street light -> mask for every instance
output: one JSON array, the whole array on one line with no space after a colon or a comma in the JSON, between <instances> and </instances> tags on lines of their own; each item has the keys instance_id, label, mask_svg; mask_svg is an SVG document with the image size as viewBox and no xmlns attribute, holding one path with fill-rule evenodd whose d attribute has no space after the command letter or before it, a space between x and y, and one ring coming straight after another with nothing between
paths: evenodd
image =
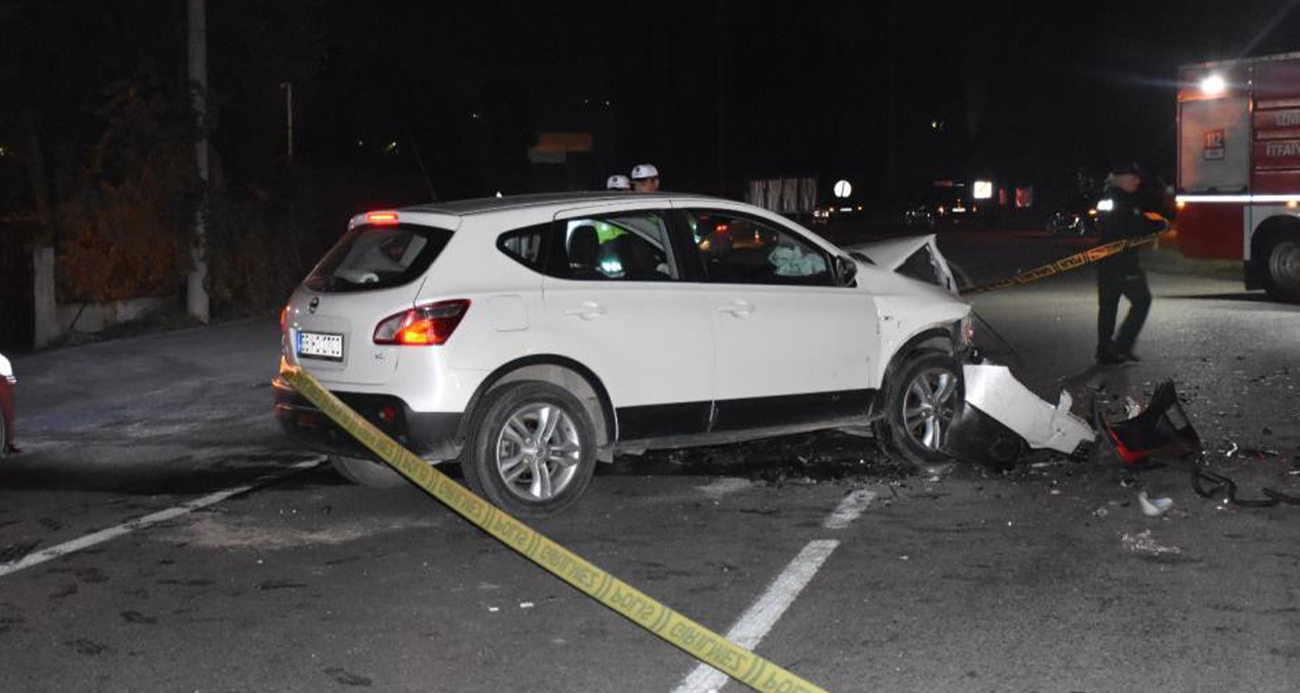
<instances>
[{"instance_id":1,"label":"street light","mask_svg":"<svg viewBox=\"0 0 1300 693\"><path fill-rule=\"evenodd\" d=\"M1211 73L1202 79L1200 83L1200 89L1205 95L1213 97L1221 95L1226 89L1226 83L1223 77L1217 73Z\"/></svg>"},{"instance_id":2,"label":"street light","mask_svg":"<svg viewBox=\"0 0 1300 693\"><path fill-rule=\"evenodd\" d=\"M833 191L835 196L842 199L847 198L852 194L852 185L846 180L840 180L834 184Z\"/></svg>"}]
</instances>

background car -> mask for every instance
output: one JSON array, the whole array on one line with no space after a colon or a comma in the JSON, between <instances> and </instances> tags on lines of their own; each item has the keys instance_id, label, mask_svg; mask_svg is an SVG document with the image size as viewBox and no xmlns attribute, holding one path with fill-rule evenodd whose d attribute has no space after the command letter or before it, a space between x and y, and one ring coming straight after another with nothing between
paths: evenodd
<instances>
[{"instance_id":1,"label":"background car","mask_svg":"<svg viewBox=\"0 0 1300 693\"><path fill-rule=\"evenodd\" d=\"M899 272L946 267L933 243L891 244L865 262L776 214L737 202L693 195L592 193L508 197L437 204L360 215L289 300L282 319L283 362L306 368L344 401L416 453L432 461L459 461L468 486L513 514L538 516L558 513L576 501L590 481L595 463L625 452L742 440L874 421L889 452L922 466L943 463L942 438L961 396L959 359L969 343L969 307L938 281L917 280ZM381 488L405 483L279 379L276 390L276 414L290 436L327 454L344 477Z\"/></svg>"}]
</instances>

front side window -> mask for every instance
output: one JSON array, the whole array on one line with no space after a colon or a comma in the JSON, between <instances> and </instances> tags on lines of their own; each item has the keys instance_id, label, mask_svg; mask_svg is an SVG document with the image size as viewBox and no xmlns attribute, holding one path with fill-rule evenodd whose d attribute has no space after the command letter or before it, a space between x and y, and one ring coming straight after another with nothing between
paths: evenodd
<instances>
[{"instance_id":1,"label":"front side window","mask_svg":"<svg viewBox=\"0 0 1300 693\"><path fill-rule=\"evenodd\" d=\"M790 231L775 224L731 213L700 210L687 211L686 217L692 236L706 269L708 281L715 283L774 284L784 285L834 285L833 276L827 255L822 250Z\"/></svg>"},{"instance_id":2,"label":"front side window","mask_svg":"<svg viewBox=\"0 0 1300 693\"><path fill-rule=\"evenodd\" d=\"M567 279L605 281L670 281L679 279L677 264L674 259L665 220L659 213L647 211L608 216L568 219L557 222L557 239L548 274Z\"/></svg>"},{"instance_id":3,"label":"front side window","mask_svg":"<svg viewBox=\"0 0 1300 693\"><path fill-rule=\"evenodd\" d=\"M409 224L391 225L377 225L363 224L350 229L327 254L303 283L309 290L323 292L352 292L388 288L408 283L418 277L429 267L451 238L451 230Z\"/></svg>"}]
</instances>

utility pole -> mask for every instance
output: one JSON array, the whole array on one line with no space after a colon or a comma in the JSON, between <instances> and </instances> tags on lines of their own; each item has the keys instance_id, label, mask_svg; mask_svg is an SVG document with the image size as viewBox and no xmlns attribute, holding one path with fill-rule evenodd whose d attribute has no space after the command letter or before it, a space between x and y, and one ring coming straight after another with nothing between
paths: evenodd
<instances>
[{"instance_id":1,"label":"utility pole","mask_svg":"<svg viewBox=\"0 0 1300 693\"><path fill-rule=\"evenodd\" d=\"M207 269L205 246L205 222L203 208L206 204L206 190L209 177L209 157L206 116L207 75L206 64L206 11L205 0L187 0L188 37L188 74L199 132L196 144L196 160L204 194L195 221L195 234L192 256L194 266L187 279L187 307L189 315L204 323L209 322L210 316L209 298L206 287Z\"/></svg>"},{"instance_id":2,"label":"utility pole","mask_svg":"<svg viewBox=\"0 0 1300 693\"><path fill-rule=\"evenodd\" d=\"M899 45L897 18L897 0L889 0L887 20L888 31L887 84L886 142L887 152L887 180L886 191L888 199L887 203L892 211L898 197L898 183L897 168L898 148L896 143L898 130L897 113L897 68Z\"/></svg>"},{"instance_id":3,"label":"utility pole","mask_svg":"<svg viewBox=\"0 0 1300 693\"><path fill-rule=\"evenodd\" d=\"M287 138L286 147L286 151L287 159L291 162L293 158L293 151L294 139L293 130L294 126L293 109L293 90L291 81L286 81L281 83L281 87L285 89L286 95L286 134Z\"/></svg>"}]
</instances>

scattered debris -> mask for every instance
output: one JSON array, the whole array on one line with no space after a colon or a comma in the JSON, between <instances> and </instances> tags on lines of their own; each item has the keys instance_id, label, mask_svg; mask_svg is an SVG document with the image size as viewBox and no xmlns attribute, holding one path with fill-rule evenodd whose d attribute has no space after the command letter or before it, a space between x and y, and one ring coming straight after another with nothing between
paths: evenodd
<instances>
[{"instance_id":1,"label":"scattered debris","mask_svg":"<svg viewBox=\"0 0 1300 693\"><path fill-rule=\"evenodd\" d=\"M1101 458L1112 458L1123 468L1135 468L1147 461L1152 454L1161 452L1200 453L1204 450L1201 440L1183 409L1172 381L1165 381L1156 388L1147 407L1137 416L1118 422L1107 422L1098 403L1094 402L1093 413L1094 424L1100 433L1100 443L1096 449Z\"/></svg>"},{"instance_id":2,"label":"scattered debris","mask_svg":"<svg viewBox=\"0 0 1300 693\"><path fill-rule=\"evenodd\" d=\"M1141 491L1138 495L1139 504L1145 516L1150 517L1164 517L1173 506L1173 499L1166 497L1150 499L1145 491Z\"/></svg>"},{"instance_id":3,"label":"scattered debris","mask_svg":"<svg viewBox=\"0 0 1300 693\"><path fill-rule=\"evenodd\" d=\"M1091 513L1094 517L1103 518L1109 516L1109 510L1104 507L1100 507L1095 510Z\"/></svg>"},{"instance_id":4,"label":"scattered debris","mask_svg":"<svg viewBox=\"0 0 1300 693\"><path fill-rule=\"evenodd\" d=\"M1122 545L1130 551L1154 555L1169 554L1182 554L1182 549L1175 546L1165 546L1158 543L1152 536L1151 530L1145 530L1137 534L1124 534L1121 538Z\"/></svg>"}]
</instances>

